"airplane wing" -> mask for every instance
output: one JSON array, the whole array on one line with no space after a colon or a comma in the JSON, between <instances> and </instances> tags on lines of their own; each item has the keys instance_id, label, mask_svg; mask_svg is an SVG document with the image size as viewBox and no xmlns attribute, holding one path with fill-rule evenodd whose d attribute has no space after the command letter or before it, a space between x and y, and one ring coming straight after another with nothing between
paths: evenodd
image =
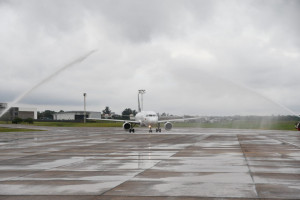
<instances>
[{"instance_id":1,"label":"airplane wing","mask_svg":"<svg viewBox=\"0 0 300 200\"><path fill-rule=\"evenodd\" d=\"M113 119L109 119L95 118L88 118L86 119L95 120L104 121L117 122L121 122L126 123L124 122L135 124L140 124L140 121L128 120L123 120Z\"/></svg>"},{"instance_id":2,"label":"airplane wing","mask_svg":"<svg viewBox=\"0 0 300 200\"><path fill-rule=\"evenodd\" d=\"M177 119L163 120L159 120L158 123L173 122L180 122L189 120L198 119L201 117L195 117L193 118L183 118Z\"/></svg>"}]
</instances>

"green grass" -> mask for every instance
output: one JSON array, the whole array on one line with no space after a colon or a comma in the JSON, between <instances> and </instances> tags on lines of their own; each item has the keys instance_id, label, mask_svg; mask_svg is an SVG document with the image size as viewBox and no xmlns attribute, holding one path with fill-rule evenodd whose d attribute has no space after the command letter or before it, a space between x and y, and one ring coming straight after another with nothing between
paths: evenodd
<instances>
[{"instance_id":1,"label":"green grass","mask_svg":"<svg viewBox=\"0 0 300 200\"><path fill-rule=\"evenodd\" d=\"M35 123L31 125L39 126L43 126L60 127L122 127L123 123L119 122L95 122L87 123L71 122L33 122Z\"/></svg>"},{"instance_id":2,"label":"green grass","mask_svg":"<svg viewBox=\"0 0 300 200\"><path fill-rule=\"evenodd\" d=\"M228 121L209 123L184 123L180 122L175 124L176 127L189 127L208 128L219 128L240 129L251 129L272 130L296 130L295 125L296 121L263 121L241 120L238 120L234 121Z\"/></svg>"},{"instance_id":3,"label":"green grass","mask_svg":"<svg viewBox=\"0 0 300 200\"><path fill-rule=\"evenodd\" d=\"M93 122L88 122L84 124L85 123L77 122L36 122L36 121L32 124L24 123L20 123L23 125L40 126L60 127L122 127L123 123L121 122L105 122L101 121ZM0 124L12 124L11 122L1 121L0 120Z\"/></svg>"},{"instance_id":4,"label":"green grass","mask_svg":"<svg viewBox=\"0 0 300 200\"><path fill-rule=\"evenodd\" d=\"M189 128L187 127L204 128L218 128L241 129L251 129L274 130L296 130L294 126L295 126L296 121L278 120L263 120L241 120L225 121L210 123L207 122L205 123L179 122L175 122L174 127L184 127ZM82 123L76 122L34 122L34 124L29 125L39 126L62 127L122 127L123 122L110 122L99 121L95 122ZM8 122L0 122L0 124L4 124Z\"/></svg>"},{"instance_id":5,"label":"green grass","mask_svg":"<svg viewBox=\"0 0 300 200\"><path fill-rule=\"evenodd\" d=\"M16 128L12 128L0 127L0 132L21 132L36 131L43 131L41 130L34 129L30 129Z\"/></svg>"}]
</instances>

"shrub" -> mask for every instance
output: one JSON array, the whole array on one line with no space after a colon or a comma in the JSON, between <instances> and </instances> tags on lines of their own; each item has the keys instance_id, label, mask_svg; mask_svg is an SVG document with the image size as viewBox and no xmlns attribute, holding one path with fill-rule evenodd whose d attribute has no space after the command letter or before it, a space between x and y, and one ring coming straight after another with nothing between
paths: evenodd
<instances>
[{"instance_id":1,"label":"shrub","mask_svg":"<svg viewBox=\"0 0 300 200\"><path fill-rule=\"evenodd\" d=\"M17 117L13 119L12 122L13 124L17 124L22 123L23 120L21 118Z\"/></svg>"},{"instance_id":2,"label":"shrub","mask_svg":"<svg viewBox=\"0 0 300 200\"><path fill-rule=\"evenodd\" d=\"M32 118L28 118L23 121L29 124L33 124L33 119Z\"/></svg>"}]
</instances>

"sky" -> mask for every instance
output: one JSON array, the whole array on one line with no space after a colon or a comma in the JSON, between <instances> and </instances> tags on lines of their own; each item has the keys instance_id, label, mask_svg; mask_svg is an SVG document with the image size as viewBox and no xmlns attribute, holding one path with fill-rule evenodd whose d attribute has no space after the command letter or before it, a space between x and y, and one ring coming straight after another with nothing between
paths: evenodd
<instances>
[{"instance_id":1,"label":"sky","mask_svg":"<svg viewBox=\"0 0 300 200\"><path fill-rule=\"evenodd\" d=\"M137 109L137 95L139 89L145 89L144 100L144 110L153 110L159 113L182 115L297 115L300 111L300 36L300 1L293 0L160 0L5 0L0 0L0 102L6 102L13 106L36 108L40 111L48 109L57 111L62 110L66 111L83 110L83 93L87 93L87 111L101 111L107 106L116 113L120 113L126 108ZM32 90L13 105L14 101L28 90ZM92 51L82 62L75 62Z\"/></svg>"}]
</instances>

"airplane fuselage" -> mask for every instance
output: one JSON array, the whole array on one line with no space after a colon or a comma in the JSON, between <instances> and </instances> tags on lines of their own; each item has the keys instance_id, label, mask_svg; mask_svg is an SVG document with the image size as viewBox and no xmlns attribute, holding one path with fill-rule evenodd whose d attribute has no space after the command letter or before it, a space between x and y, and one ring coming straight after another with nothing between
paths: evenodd
<instances>
[{"instance_id":1,"label":"airplane fuselage","mask_svg":"<svg viewBox=\"0 0 300 200\"><path fill-rule=\"evenodd\" d=\"M127 120L113 119L98 119L100 120L108 121L123 122L123 126L124 130L135 133L134 127L137 125L149 127L149 131L151 134L152 130L152 127L156 127L155 131L157 132L161 132L161 123L164 123L164 127L167 131L172 129L173 125L172 122L178 121L182 121L190 119L197 119L195 118L176 119L168 120L160 120L158 119L158 115L153 111L143 111L143 106L139 106L144 104L141 102L140 104L140 101L139 96L144 94L146 90L139 90L138 97L138 108L139 112L136 115L134 121L133 119ZM88 118L91 119L95 119L97 120L98 118Z\"/></svg>"},{"instance_id":2,"label":"airplane fuselage","mask_svg":"<svg viewBox=\"0 0 300 200\"><path fill-rule=\"evenodd\" d=\"M135 120L140 122L140 125L143 126L152 127L157 125L158 123L158 118L157 114L153 111L142 111L138 113L137 113L135 117Z\"/></svg>"}]
</instances>

